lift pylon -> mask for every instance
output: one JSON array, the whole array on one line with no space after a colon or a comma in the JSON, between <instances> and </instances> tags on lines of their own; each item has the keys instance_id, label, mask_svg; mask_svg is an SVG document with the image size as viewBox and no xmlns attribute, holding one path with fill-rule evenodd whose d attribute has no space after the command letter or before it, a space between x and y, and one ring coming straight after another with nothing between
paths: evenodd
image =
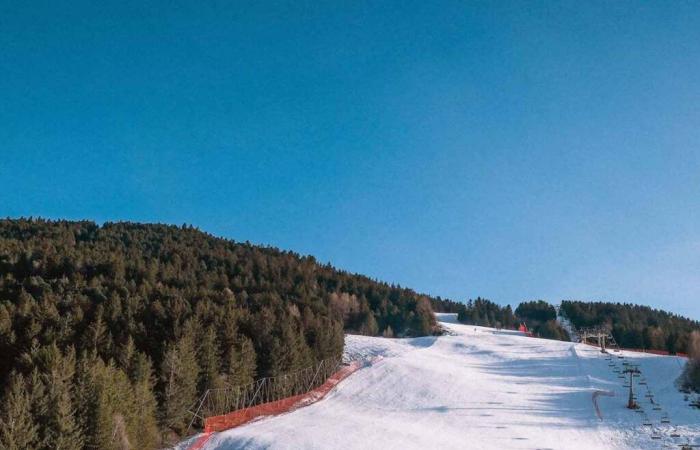
<instances>
[{"instance_id":1,"label":"lift pylon","mask_svg":"<svg viewBox=\"0 0 700 450\"><path fill-rule=\"evenodd\" d=\"M623 372L629 374L629 396L627 408L635 410L640 408L636 401L634 394L634 380L633 378L635 374L640 374L638 367L629 365Z\"/></svg>"}]
</instances>

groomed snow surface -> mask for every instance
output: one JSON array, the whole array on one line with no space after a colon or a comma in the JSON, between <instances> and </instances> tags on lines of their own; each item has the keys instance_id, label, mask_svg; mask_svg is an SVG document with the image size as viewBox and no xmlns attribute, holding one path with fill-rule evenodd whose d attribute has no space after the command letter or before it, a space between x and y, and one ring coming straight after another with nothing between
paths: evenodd
<instances>
[{"instance_id":1,"label":"groomed snow surface","mask_svg":"<svg viewBox=\"0 0 700 450\"><path fill-rule=\"evenodd\" d=\"M684 359L627 352L612 354L612 361L592 346L526 337L516 332L457 324L454 315L443 314L438 316L450 335L409 339L384 339L350 335L346 337L346 352L351 355L379 355L382 359L352 375L320 402L280 416L266 418L235 429L212 435L205 449L565 449L629 449L680 448L679 444L700 443L700 411L690 407L674 386L674 381L681 372ZM639 401L645 412L635 412L625 408L628 392L615 370L622 369L624 361L639 365L642 375L648 384L637 388ZM595 390L614 391L615 397L599 396L597 400L603 419L597 417L592 398ZM648 388L661 408L659 412L645 396ZM660 423L667 416L671 423Z\"/></svg>"}]
</instances>

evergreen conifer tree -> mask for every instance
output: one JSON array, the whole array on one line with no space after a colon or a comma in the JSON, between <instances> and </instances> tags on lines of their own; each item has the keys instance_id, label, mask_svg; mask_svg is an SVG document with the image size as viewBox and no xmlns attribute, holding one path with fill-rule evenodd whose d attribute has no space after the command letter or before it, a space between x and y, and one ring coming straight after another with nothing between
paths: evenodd
<instances>
[{"instance_id":1,"label":"evergreen conifer tree","mask_svg":"<svg viewBox=\"0 0 700 450\"><path fill-rule=\"evenodd\" d=\"M361 334L369 336L373 336L377 335L378 331L378 325L373 313L368 310L363 313L363 317L362 324L360 330Z\"/></svg>"},{"instance_id":2,"label":"evergreen conifer tree","mask_svg":"<svg viewBox=\"0 0 700 450\"><path fill-rule=\"evenodd\" d=\"M256 354L251 340L244 336L239 335L233 349L229 354L232 359L228 364L227 382L233 386L240 386L253 382L256 375Z\"/></svg>"},{"instance_id":3,"label":"evergreen conifer tree","mask_svg":"<svg viewBox=\"0 0 700 450\"><path fill-rule=\"evenodd\" d=\"M25 450L39 447L39 424L32 415L31 404L31 396L27 389L28 385L24 377L20 374L13 373L6 391L0 412L0 448L7 450Z\"/></svg>"},{"instance_id":4,"label":"evergreen conifer tree","mask_svg":"<svg viewBox=\"0 0 700 450\"><path fill-rule=\"evenodd\" d=\"M75 351L71 347L64 357L54 344L51 349L53 359L47 368L44 385L46 386L49 399L49 425L48 448L58 450L80 450L85 442L82 430L76 421L72 398L73 376L75 372Z\"/></svg>"},{"instance_id":5,"label":"evergreen conifer tree","mask_svg":"<svg viewBox=\"0 0 700 450\"><path fill-rule=\"evenodd\" d=\"M179 433L184 431L187 425L188 414L187 410L194 404L197 398L197 384L199 376L199 369L195 353L195 346L194 337L192 331L187 331L175 344L168 347L163 360L161 372L161 381L163 385L163 411L162 422L164 426L170 428Z\"/></svg>"},{"instance_id":6,"label":"evergreen conifer tree","mask_svg":"<svg viewBox=\"0 0 700 450\"><path fill-rule=\"evenodd\" d=\"M152 449L157 448L159 441L159 435L158 426L156 418L157 403L153 393L154 383L152 371L152 366L150 360L143 353L135 353L131 363L131 369L129 376L133 387L134 403L134 415L138 420L139 424L138 428L138 432L135 437L134 448L143 449Z\"/></svg>"},{"instance_id":7,"label":"evergreen conifer tree","mask_svg":"<svg viewBox=\"0 0 700 450\"><path fill-rule=\"evenodd\" d=\"M120 368L129 373L131 369L130 365L133 360L136 351L134 342L133 338L129 336L124 344L120 346L116 359Z\"/></svg>"},{"instance_id":8,"label":"evergreen conifer tree","mask_svg":"<svg viewBox=\"0 0 700 450\"><path fill-rule=\"evenodd\" d=\"M220 381L220 368L221 364L217 342L217 335L213 326L209 326L204 331L202 336L199 341L197 354L200 371L198 387L200 392L204 392L206 389L219 387Z\"/></svg>"},{"instance_id":9,"label":"evergreen conifer tree","mask_svg":"<svg viewBox=\"0 0 700 450\"><path fill-rule=\"evenodd\" d=\"M49 439L47 448L57 450L82 450L84 442L84 436L82 430L76 422L75 412L70 395L70 386L64 383L60 383L53 388L54 392L52 396L54 402L51 407L51 425L52 435Z\"/></svg>"}]
</instances>

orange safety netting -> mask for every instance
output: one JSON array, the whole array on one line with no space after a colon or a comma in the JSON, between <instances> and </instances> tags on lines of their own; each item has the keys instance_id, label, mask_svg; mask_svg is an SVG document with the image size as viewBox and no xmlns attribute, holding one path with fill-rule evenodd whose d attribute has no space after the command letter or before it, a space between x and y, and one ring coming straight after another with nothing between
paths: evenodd
<instances>
[{"instance_id":1,"label":"orange safety netting","mask_svg":"<svg viewBox=\"0 0 700 450\"><path fill-rule=\"evenodd\" d=\"M209 417L204 420L204 433L208 433L225 430L236 427L251 421L259 417L275 415L290 411L313 403L321 399L337 385L341 381L360 368L361 364L358 360L348 365L344 366L336 372L322 385L306 393L271 402L266 403L235 411L222 415Z\"/></svg>"}]
</instances>

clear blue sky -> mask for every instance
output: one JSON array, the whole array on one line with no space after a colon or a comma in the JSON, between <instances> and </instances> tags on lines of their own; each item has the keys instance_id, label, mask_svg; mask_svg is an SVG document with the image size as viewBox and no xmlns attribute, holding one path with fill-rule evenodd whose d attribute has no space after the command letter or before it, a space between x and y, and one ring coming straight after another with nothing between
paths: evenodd
<instances>
[{"instance_id":1,"label":"clear blue sky","mask_svg":"<svg viewBox=\"0 0 700 450\"><path fill-rule=\"evenodd\" d=\"M84 2L2 2L0 14L0 216L190 223L217 235L295 250L346 269L454 299L482 296L513 305L524 299L605 299L649 304L700 318L700 4L696 2L361 2L296 1L286 2Z\"/></svg>"}]
</instances>

